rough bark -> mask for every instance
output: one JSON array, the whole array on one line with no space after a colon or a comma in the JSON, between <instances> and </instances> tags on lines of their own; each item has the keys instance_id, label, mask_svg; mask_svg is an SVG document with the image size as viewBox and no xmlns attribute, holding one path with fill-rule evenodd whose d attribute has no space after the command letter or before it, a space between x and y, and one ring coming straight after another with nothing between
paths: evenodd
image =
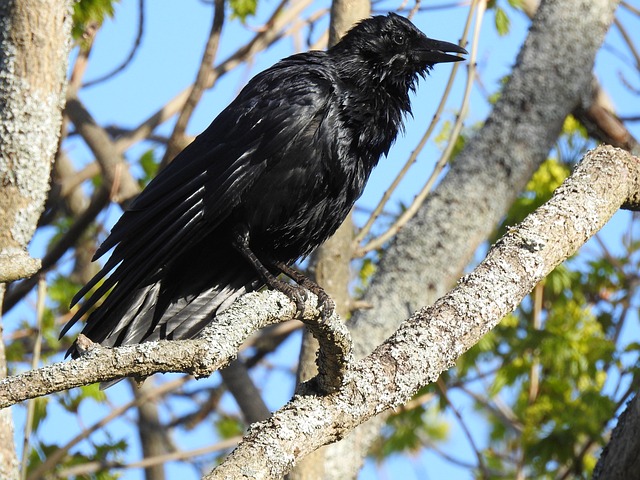
<instances>
[{"instance_id":1,"label":"rough bark","mask_svg":"<svg viewBox=\"0 0 640 480\"><path fill-rule=\"evenodd\" d=\"M51 165L58 144L64 95L66 67L70 44L71 4L66 1L44 0L33 2L6 0L0 3L0 186L0 281L17 279L32 274L39 264L26 254L26 247L32 236L43 208L48 190ZM0 478L7 479L18 478L18 467L13 438L13 425L9 409L0 412ZM0 350L0 376L7 374L3 346ZM4 284L0 290L0 303L4 295Z\"/></svg>"},{"instance_id":2,"label":"rough bark","mask_svg":"<svg viewBox=\"0 0 640 480\"><path fill-rule=\"evenodd\" d=\"M305 304L304 316L300 319L294 304L281 292L268 291L259 293L253 292L240 298L211 324L206 327L198 338L191 340L150 342L111 349L92 343L86 337L80 336L77 342L85 352L80 358L56 363L9 377L0 381L0 409L28 399L92 383L106 382L124 377L145 378L157 372L177 372L188 373L198 377L208 376L229 364L235 357L240 346L256 331L269 325L295 319L310 322L316 321L319 325L314 331L324 336L320 343L327 346L328 354L318 356L319 374L315 382L319 392L328 392L342 384L347 368L351 363L351 356L347 348L350 344L350 337L344 324L335 315L318 323L320 314L317 308L317 298L311 293Z\"/></svg>"},{"instance_id":3,"label":"rough bark","mask_svg":"<svg viewBox=\"0 0 640 480\"><path fill-rule=\"evenodd\" d=\"M416 390L435 380L507 314L515 309L528 293L561 262L572 255L613 216L620 207L627 202L638 203L640 187L640 160L625 151L606 146L588 153L572 174L554 194L551 200L539 208L497 242L480 265L470 274L461 279L456 287L430 307L421 309L401 324L400 329L371 354L351 367L340 390L330 395L306 395L302 392L265 422L254 424L236 450L205 479L209 480L238 478L271 479L280 478L300 459L320 446L338 440L358 425L377 414L406 402Z\"/></svg>"},{"instance_id":4,"label":"rough bark","mask_svg":"<svg viewBox=\"0 0 640 480\"><path fill-rule=\"evenodd\" d=\"M448 173L412 221L403 228L385 254L364 299L373 309L357 312L351 323L355 358L362 358L392 333L404 317L422 305L430 305L456 281L478 247L490 234L538 166L543 162L558 136L565 117L581 104L589 101L594 58L612 21L618 1L602 0L548 0L541 2L510 78L487 121L456 159ZM330 449L340 449L331 454L345 468L335 478L353 478L361 466L368 447L377 436L383 419L376 419L378 426L371 426Z\"/></svg>"},{"instance_id":5,"label":"rough bark","mask_svg":"<svg viewBox=\"0 0 640 480\"><path fill-rule=\"evenodd\" d=\"M349 367L339 390L323 396L313 389L314 383L303 385L296 397L268 420L254 425L238 448L209 478L280 478L298 460L323 445L341 438L358 425L375 415L407 401L418 388L434 380L508 313L556 266L571 255L606 223L621 205L640 206L640 160L627 152L609 147L601 147L589 153L551 199L500 240L476 269L460 281L457 287L429 308L424 308L402 323L398 331L368 357L356 363L346 361ZM208 326L202 339L153 343L109 349L97 347L82 358L48 366L0 381L0 407L79 384L113 379L114 369L145 376L154 371L184 371L198 375L209 374L212 358L220 364L228 361L243 340L257 328L281 318L291 318L296 312L295 306L281 292L266 291L245 295L221 315L220 322ZM316 298L309 298L305 315L318 315L313 306ZM343 325L336 321L337 331Z\"/></svg>"},{"instance_id":6,"label":"rough bark","mask_svg":"<svg viewBox=\"0 0 640 480\"><path fill-rule=\"evenodd\" d=\"M640 457L638 453L640 449L640 415L640 402L637 395L628 402L626 409L619 418L617 426L613 431L611 440L603 451L594 471L593 480L626 480L632 478L637 478L640 473Z\"/></svg>"}]
</instances>

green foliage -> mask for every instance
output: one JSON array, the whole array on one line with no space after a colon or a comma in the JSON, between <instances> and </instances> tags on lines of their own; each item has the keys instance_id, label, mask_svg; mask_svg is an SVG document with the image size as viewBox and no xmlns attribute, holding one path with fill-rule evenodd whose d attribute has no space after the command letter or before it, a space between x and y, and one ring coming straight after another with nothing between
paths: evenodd
<instances>
[{"instance_id":1,"label":"green foliage","mask_svg":"<svg viewBox=\"0 0 640 480\"><path fill-rule=\"evenodd\" d=\"M619 346L623 307L634 296L639 260L639 247L628 240L626 254L616 257L605 251L599 256L566 262L555 269L519 307L459 360L456 367L445 376L448 385L467 385L474 379L483 378L483 388L475 398L476 410L488 420L490 448L482 452L485 466L507 477L515 477L519 464L529 478L556 478L559 472L572 471L572 478L587 478L594 468L608 423L615 415L620 396L619 387L611 393L611 372L628 382L637 377L637 371L622 360L625 351L633 352L634 358L640 350L638 343ZM524 192L513 205L496 234L496 238L548 199L569 173L567 163L550 158L535 173ZM568 117L563 128L562 146L576 154L584 150L586 131L573 117ZM570 157L559 152L564 160Z\"/></svg>"},{"instance_id":2,"label":"green foliage","mask_svg":"<svg viewBox=\"0 0 640 480\"><path fill-rule=\"evenodd\" d=\"M226 439L232 438L244 434L244 425L242 421L236 416L225 415L221 415L215 425L217 431L221 438Z\"/></svg>"},{"instance_id":3,"label":"green foliage","mask_svg":"<svg viewBox=\"0 0 640 480\"><path fill-rule=\"evenodd\" d=\"M602 443L602 431L615 412L615 401L603 393L608 367L616 362L615 344L607 335L600 320L582 294L581 274L564 266L553 271L534 295L544 295L542 311L537 313L525 302L517 311L460 359L456 372L458 381L462 381L483 364L499 365L487 390L488 398L484 401L490 403L497 397L513 398L510 407L513 425L506 423L504 418L489 410L487 416L491 426L490 436L493 450L487 452L487 460L496 465L501 462L490 454L500 445L505 457L521 455L527 460L527 473L532 478L546 478L552 464L558 467L571 464L586 439L596 443ZM590 450L573 468L588 474L594 466L595 458ZM477 409L485 411L487 404L478 400ZM497 468L506 473L509 468L508 461ZM535 326L534 315L539 315L540 326Z\"/></svg>"},{"instance_id":4,"label":"green foliage","mask_svg":"<svg viewBox=\"0 0 640 480\"><path fill-rule=\"evenodd\" d=\"M501 226L492 239L493 242L505 234L508 228L519 223L531 212L550 199L556 188L566 179L570 172L568 167L554 159L547 159L534 174L528 183L524 193L518 197L509 210Z\"/></svg>"},{"instance_id":5,"label":"green foliage","mask_svg":"<svg viewBox=\"0 0 640 480\"><path fill-rule=\"evenodd\" d=\"M242 22L246 21L247 17L255 15L257 8L257 0L230 0L229 5L232 11L231 18L239 18Z\"/></svg>"},{"instance_id":6,"label":"green foliage","mask_svg":"<svg viewBox=\"0 0 640 480\"><path fill-rule=\"evenodd\" d=\"M57 311L60 315L69 312L69 306L73 297L83 285L75 282L66 276L59 275L49 284L48 293L49 299L56 303Z\"/></svg>"},{"instance_id":7,"label":"green foliage","mask_svg":"<svg viewBox=\"0 0 640 480\"><path fill-rule=\"evenodd\" d=\"M88 28L95 24L99 28L107 17L113 17L114 13L114 4L120 0L78 0L74 5L72 34L74 39L80 42Z\"/></svg>"},{"instance_id":8,"label":"green foliage","mask_svg":"<svg viewBox=\"0 0 640 480\"><path fill-rule=\"evenodd\" d=\"M94 442L91 443L91 450L87 453L77 452L72 454L68 454L58 463L54 467L51 473L53 478L64 478L60 476L66 469L87 464L99 459L101 462L120 461L121 454L128 448L128 443L123 439L114 439L105 431L104 438L99 444ZM52 455L59 450L60 445L47 443L41 441L36 443L29 453L28 473L34 472L36 468L42 465L44 459ZM119 473L114 473L106 469L98 469L100 470L72 477L70 478L80 478L88 480L114 480L120 478Z\"/></svg>"},{"instance_id":9,"label":"green foliage","mask_svg":"<svg viewBox=\"0 0 640 480\"><path fill-rule=\"evenodd\" d=\"M371 455L379 461L393 454L401 452L416 452L427 445L446 440L449 430L448 425L439 414L439 409L435 405L428 407L420 405L415 408L401 410L389 418L381 436L372 448ZM420 396L422 392L417 394Z\"/></svg>"},{"instance_id":10,"label":"green foliage","mask_svg":"<svg viewBox=\"0 0 640 480\"><path fill-rule=\"evenodd\" d=\"M369 258L364 258L358 273L359 284L362 291L367 287L376 270L377 270L377 266L373 259Z\"/></svg>"},{"instance_id":11,"label":"green foliage","mask_svg":"<svg viewBox=\"0 0 640 480\"><path fill-rule=\"evenodd\" d=\"M507 15L505 11L499 7L495 7L495 15L494 20L497 31L499 35L503 36L509 33L510 27L510 20Z\"/></svg>"},{"instance_id":12,"label":"green foliage","mask_svg":"<svg viewBox=\"0 0 640 480\"><path fill-rule=\"evenodd\" d=\"M143 188L157 175L159 164L155 156L155 149L149 149L140 156L139 163L143 171L143 175L139 180L140 187Z\"/></svg>"},{"instance_id":13,"label":"green foliage","mask_svg":"<svg viewBox=\"0 0 640 480\"><path fill-rule=\"evenodd\" d=\"M70 413L77 414L81 404L86 400L90 399L98 403L103 403L106 399L106 394L99 389L99 384L94 384L90 385L84 386L72 390L66 391L60 394L59 398L61 406Z\"/></svg>"},{"instance_id":14,"label":"green foliage","mask_svg":"<svg viewBox=\"0 0 640 480\"><path fill-rule=\"evenodd\" d=\"M491 9L494 10L494 24L499 35L504 36L508 34L511 26L511 22L505 9L500 6L496 0L487 1L487 9ZM508 5L514 9L522 9L522 0L508 0Z\"/></svg>"},{"instance_id":15,"label":"green foliage","mask_svg":"<svg viewBox=\"0 0 640 480\"><path fill-rule=\"evenodd\" d=\"M453 127L453 123L449 120L445 120L439 133L434 139L434 141L441 150L445 149L450 139ZM457 137L448 162L452 162L463 149L467 142L467 136L463 131Z\"/></svg>"},{"instance_id":16,"label":"green foliage","mask_svg":"<svg viewBox=\"0 0 640 480\"><path fill-rule=\"evenodd\" d=\"M32 400L34 403L34 411L33 422L31 426L32 431L35 431L46 417L47 413L47 407L49 403L49 399L46 397L40 397Z\"/></svg>"}]
</instances>

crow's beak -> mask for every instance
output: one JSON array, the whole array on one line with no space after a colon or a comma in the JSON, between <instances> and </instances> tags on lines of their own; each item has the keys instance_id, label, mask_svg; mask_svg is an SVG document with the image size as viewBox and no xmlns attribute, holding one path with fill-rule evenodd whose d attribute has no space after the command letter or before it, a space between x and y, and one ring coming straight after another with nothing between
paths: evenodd
<instances>
[{"instance_id":1,"label":"crow's beak","mask_svg":"<svg viewBox=\"0 0 640 480\"><path fill-rule=\"evenodd\" d=\"M420 59L429 64L443 63L448 62L455 62L464 60L464 58L456 55L450 55L445 52L452 52L460 54L469 54L464 48L452 43L427 38L424 41L419 51Z\"/></svg>"}]
</instances>

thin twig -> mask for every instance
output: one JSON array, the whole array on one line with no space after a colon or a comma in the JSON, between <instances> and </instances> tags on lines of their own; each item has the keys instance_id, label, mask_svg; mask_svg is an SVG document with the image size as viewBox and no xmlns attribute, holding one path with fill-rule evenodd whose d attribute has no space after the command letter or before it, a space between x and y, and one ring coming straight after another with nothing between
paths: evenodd
<instances>
[{"instance_id":1,"label":"thin twig","mask_svg":"<svg viewBox=\"0 0 640 480\"><path fill-rule=\"evenodd\" d=\"M32 362L31 369L37 369L40 360L42 336L42 329L47 287L45 275L38 275L38 291L36 309L36 327L34 344L32 356ZM21 478L24 480L27 476L27 467L30 450L30 437L32 432L36 399L30 399L27 403L27 411L25 423L25 428L21 466Z\"/></svg>"},{"instance_id":2,"label":"thin twig","mask_svg":"<svg viewBox=\"0 0 640 480\"><path fill-rule=\"evenodd\" d=\"M457 419L470 445L476 456L478 463L477 467L482 473L482 478L490 478L490 473L485 464L481 451L476 444L470 431L461 415L449 398L447 392L447 388L440 377L436 382L436 386L447 403L452 412Z\"/></svg>"},{"instance_id":3,"label":"thin twig","mask_svg":"<svg viewBox=\"0 0 640 480\"><path fill-rule=\"evenodd\" d=\"M617 17L614 20L614 24L618 29L629 49L635 60L636 68L640 68L640 54L634 44L632 39L622 24Z\"/></svg>"},{"instance_id":4,"label":"thin twig","mask_svg":"<svg viewBox=\"0 0 640 480\"><path fill-rule=\"evenodd\" d=\"M140 461L127 464L120 462L91 462L69 468L57 473L57 478L65 479L81 475L85 475L106 469L127 469L144 468L173 461L185 460L219 451L231 449L236 446L242 437L236 436L221 441L212 445L191 450L172 452L167 454L146 458Z\"/></svg>"},{"instance_id":5,"label":"thin twig","mask_svg":"<svg viewBox=\"0 0 640 480\"><path fill-rule=\"evenodd\" d=\"M87 82L82 85L83 88L92 87L113 77L127 68L137 52L141 42L144 30L144 0L139 0L138 13L138 30L134 44L130 52L125 60L120 65L110 72L102 76Z\"/></svg>"},{"instance_id":6,"label":"thin twig","mask_svg":"<svg viewBox=\"0 0 640 480\"><path fill-rule=\"evenodd\" d=\"M542 327L542 312L544 293L544 287L542 283L540 283L535 288L533 292L533 297L534 301L533 306L533 330L540 330ZM533 352L532 356L533 356L530 374L530 383L528 400L530 405L534 403L538 396L539 388L539 371L540 365L538 353Z\"/></svg>"},{"instance_id":7,"label":"thin twig","mask_svg":"<svg viewBox=\"0 0 640 480\"><path fill-rule=\"evenodd\" d=\"M51 471L65 456L73 447L96 431L122 415L131 408L135 407L139 404L164 395L176 389L188 381L190 377L185 376L170 382L160 385L156 388L113 410L105 417L86 428L67 443L49 455L43 463L30 474L27 480L36 480L42 477L47 471Z\"/></svg>"},{"instance_id":8,"label":"thin twig","mask_svg":"<svg viewBox=\"0 0 640 480\"><path fill-rule=\"evenodd\" d=\"M408 171L415 163L419 154L425 146L441 116L445 106L459 67L459 63L455 63L453 67L439 104L427 129L404 165L387 190L386 190L365 224L360 230L354 239L354 248L357 257L364 255L365 246L359 249L358 246L370 232L372 227L384 210L391 196ZM469 11L460 42L463 46L466 42L473 17L474 7L472 6Z\"/></svg>"},{"instance_id":9,"label":"thin twig","mask_svg":"<svg viewBox=\"0 0 640 480\"><path fill-rule=\"evenodd\" d=\"M218 49L225 15L224 8L224 0L214 0L213 16L211 28L195 81L191 88L189 95L180 113L172 133L164 155L160 165L161 168L167 165L183 148L182 142L186 129L188 123L197 105L202 97L204 90L209 87L208 83Z\"/></svg>"},{"instance_id":10,"label":"thin twig","mask_svg":"<svg viewBox=\"0 0 640 480\"><path fill-rule=\"evenodd\" d=\"M256 34L253 39L239 49L224 61L213 69L207 84L208 89L216 80L260 51L283 37L282 29L293 19L298 17L306 7L311 4L311 0L301 0L296 2L288 9L283 9L289 0L281 0L263 29ZM156 127L170 118L182 109L189 96L192 86L189 86L173 98L159 110L143 122L129 134L121 137L115 142L118 151L124 152L134 144L145 139Z\"/></svg>"},{"instance_id":11,"label":"thin twig","mask_svg":"<svg viewBox=\"0 0 640 480\"><path fill-rule=\"evenodd\" d=\"M486 6L486 2L481 0L476 3L476 20L474 28L474 33L468 67L468 76L465 90L459 113L456 118L448 144L437 163L431 176L425 185L417 195L412 203L387 230L377 237L355 251L355 256L362 256L371 251L380 248L398 232L417 212L427 196L440 173L449 160L463 125L463 119L466 113L475 76L476 65L475 61L477 54L479 42L479 35Z\"/></svg>"},{"instance_id":12,"label":"thin twig","mask_svg":"<svg viewBox=\"0 0 640 480\"><path fill-rule=\"evenodd\" d=\"M621 5L633 13L639 16L640 16L640 10L639 8L632 5L628 2L623 0L623 1L620 2Z\"/></svg>"}]
</instances>

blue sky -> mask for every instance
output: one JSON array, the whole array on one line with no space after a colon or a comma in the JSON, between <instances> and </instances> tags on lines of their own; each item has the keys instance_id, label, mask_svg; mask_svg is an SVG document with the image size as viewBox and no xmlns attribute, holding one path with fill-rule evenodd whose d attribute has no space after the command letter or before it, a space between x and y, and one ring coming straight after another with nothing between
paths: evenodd
<instances>
[{"instance_id":1,"label":"blue sky","mask_svg":"<svg viewBox=\"0 0 640 480\"><path fill-rule=\"evenodd\" d=\"M147 3L144 38L134 60L126 70L109 81L82 91L80 97L99 124L134 127L189 85L195 77L212 16L210 4L194 0L182 1L156 0ZM450 64L436 67L429 78L421 82L412 103L414 116L406 121L406 134L398 140L387 159L382 161L373 175L359 205L368 208L373 207L414 147L433 114L451 68ZM478 59L483 85L491 93L495 92L502 77L509 73L527 32L528 22L523 15L508 8L505 2L497 2L506 9L512 22L510 33L504 37L497 35L491 11L487 13L481 36ZM123 0L116 8L115 19L106 21L96 40L85 79L90 80L112 70L126 57L136 35L137 1ZM213 90L206 93L189 125L188 132L195 135L205 128L220 110L226 106L249 78L281 58L294 52L294 42L286 38L272 49L259 55L251 65L242 66L222 78ZM445 462L431 452L411 458L391 458L382 470L376 470L371 463L364 470L360 478L442 478L447 475L453 478L470 478L464 471ZM612 32L597 59L596 73L622 114L637 114L638 98L622 88L619 78L621 72L634 80L631 67L611 53L624 50L618 33ZM270 408L277 408L289 399L293 386L286 372L296 354L298 338L294 337L270 359L271 363L282 367L269 374L263 369L255 375L268 391L267 401ZM459 39L467 12L467 7L421 12L413 20L430 37L455 42ZM217 60L224 59L253 34L251 28L260 25L276 5L274 0L263 0L260 4L257 18L248 20L246 28L237 20L227 20ZM440 152L432 140L394 198L394 202L409 203L430 172ZM76 427L68 414L61 412L48 418L44 435L60 442L76 434ZM180 435L176 442L184 448L193 448L211 443L212 429L206 425ZM490 108L481 91L475 87L466 125L471 126L484 119ZM473 460L472 453L455 421L449 420L452 427L449 444L453 446L457 456ZM460 104L465 77L462 69L444 117L451 120ZM92 161L92 155L81 142L73 140L66 145L78 166ZM107 413L103 405L88 404L82 409L80 421L87 426ZM606 229L605 237L615 242L619 232L628 225L629 213L620 213ZM195 470L180 463L169 465L168 478L200 478ZM112 436L135 439L126 419L117 422L107 430ZM122 383L110 390L113 402L119 404L129 397L128 387ZM10 331L12 321L31 316L30 309L22 308L12 312L4 322ZM126 154L133 163L149 145L138 145ZM21 442L23 409L14 409L17 421L16 437ZM32 251L37 257L43 254L45 243L42 236L34 241ZM124 471L123 479L143 479L141 470ZM475 414L469 402L460 408L464 418L473 418ZM119 209L113 205L109 210L109 222L119 216ZM171 133L172 121L158 129L161 134ZM375 7L380 12L383 5L393 10L397 3L386 2ZM224 407L234 409L232 400L225 400ZM327 7L326 3L314 3L312 9ZM632 126L636 137L640 136L638 123ZM481 422L471 421L475 428L482 428ZM135 449L129 460L137 459ZM437 4L424 1L423 6ZM162 411L166 418L172 412Z\"/></svg>"}]
</instances>

